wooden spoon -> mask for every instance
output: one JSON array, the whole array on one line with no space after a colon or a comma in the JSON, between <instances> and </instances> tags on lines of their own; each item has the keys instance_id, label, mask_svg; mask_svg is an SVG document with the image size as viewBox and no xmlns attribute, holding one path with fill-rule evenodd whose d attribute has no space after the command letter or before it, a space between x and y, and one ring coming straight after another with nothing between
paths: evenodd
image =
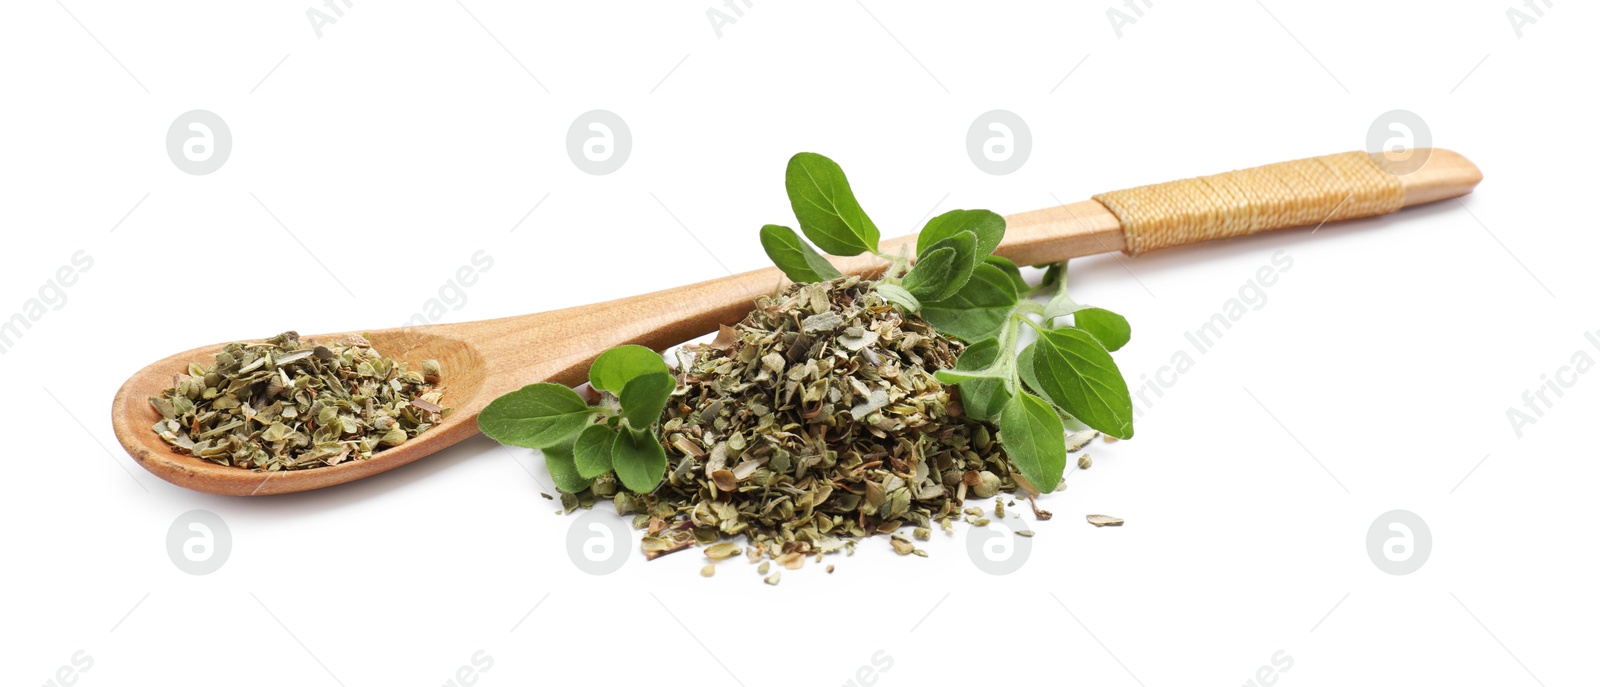
<instances>
[{"instance_id":1,"label":"wooden spoon","mask_svg":"<svg viewBox=\"0 0 1600 687\"><path fill-rule=\"evenodd\" d=\"M231 495L261 495L299 492L345 483L405 465L475 435L478 413L494 398L528 384L545 381L575 386L586 380L588 366L601 351L630 342L662 350L743 319L758 296L771 293L786 281L779 269L768 268L639 296L562 310L483 321L364 331L374 348L385 355L414 364L429 358L441 362L446 392L443 403L455 411L446 421L399 446L381 451L372 458L329 467L269 473L223 466L174 452L150 427L160 417L147 400L172 385L173 377L193 361L209 365L224 343L194 348L154 362L127 379L113 401L112 418L116 439L141 466L169 482L199 491ZM1091 200L1008 216L1006 234L997 252L1024 266L1125 249L1125 238L1118 218L1098 202ZM1404 207L1469 194L1482 178L1475 165L1449 150L1432 149L1423 168L1399 178L1405 189ZM882 267L881 259L864 256L834 260L843 273L867 274ZM916 238L909 236L883 241L882 251L893 254ZM342 335L337 333L309 337L327 341Z\"/></svg>"}]
</instances>

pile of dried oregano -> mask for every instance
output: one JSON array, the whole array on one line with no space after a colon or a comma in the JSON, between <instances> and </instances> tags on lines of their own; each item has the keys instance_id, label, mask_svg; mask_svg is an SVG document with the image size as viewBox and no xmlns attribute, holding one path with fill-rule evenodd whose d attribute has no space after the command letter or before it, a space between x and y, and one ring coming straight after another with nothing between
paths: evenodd
<instances>
[{"instance_id":1,"label":"pile of dried oregano","mask_svg":"<svg viewBox=\"0 0 1600 687\"><path fill-rule=\"evenodd\" d=\"M921 528L958 517L967 493L986 498L1015 487L1004 453L987 424L964 417L958 396L933 376L935 371L953 366L962 344L935 332L925 321L899 311L855 276L794 287L776 297L763 299L745 320L710 343L681 349L681 387L670 403L660 431L674 465L665 482L654 494L618 496L619 511L634 511L731 535L748 534L754 545L800 554L840 547L842 539L893 532L906 523ZM672 547L673 534L658 534L645 547Z\"/></svg>"},{"instance_id":2,"label":"pile of dried oregano","mask_svg":"<svg viewBox=\"0 0 1600 687\"><path fill-rule=\"evenodd\" d=\"M883 251L876 227L861 208L837 164L820 155L801 153L790 160L785 185L803 237L787 227L766 224L759 233L766 253L795 285L755 303L752 313L709 343L681 348L676 373L652 350L629 345L607 350L590 366L590 399L558 384L534 384L493 401L478 418L481 430L503 443L540 449L568 509L608 497L644 531L643 548L651 558L702 543L713 561L740 553L739 545L717 540L744 534L752 562L768 557L791 569L809 557L852 548L859 538L886 533L896 553L926 555L912 540L928 538L935 523L948 533L956 519L986 526L985 509L964 506L966 499L1022 490L1029 497L1057 489L1071 454L1099 435L1125 439L1133 436L1131 398L1111 354L1129 341L1128 321L1109 310L1080 304L1068 295L1065 262L1048 266L1043 284L1034 288L1011 261L993 254L1005 235L1005 219L987 210L953 210L932 218L896 256ZM816 249L836 256L877 255L886 263L873 280L844 275ZM996 518L1017 502L1003 497L992 504ZM1098 516L1097 526L1121 524L1116 518Z\"/></svg>"}]
</instances>

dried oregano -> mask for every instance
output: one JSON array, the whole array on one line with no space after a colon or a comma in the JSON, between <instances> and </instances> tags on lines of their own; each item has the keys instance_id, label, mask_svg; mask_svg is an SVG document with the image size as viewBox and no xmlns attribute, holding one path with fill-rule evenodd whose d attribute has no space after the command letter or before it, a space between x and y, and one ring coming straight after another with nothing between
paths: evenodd
<instances>
[{"instance_id":1,"label":"dried oregano","mask_svg":"<svg viewBox=\"0 0 1600 687\"><path fill-rule=\"evenodd\" d=\"M958 516L961 502L985 474L997 488L1016 489L1008 463L988 424L965 417L959 401L933 373L952 365L962 346L887 302L866 281L846 276L833 281L795 286L775 297L763 298L747 318L709 343L680 349L680 388L671 398L659 432L673 468L653 494L618 493L614 498L621 512L638 511L728 535L749 534L752 542L798 553L839 547L840 541Z\"/></svg>"},{"instance_id":2,"label":"dried oregano","mask_svg":"<svg viewBox=\"0 0 1600 687\"><path fill-rule=\"evenodd\" d=\"M376 451L401 444L438 423L449 411L440 405L443 389L436 387L441 373L437 361L425 361L420 372L379 354L363 336L349 335L323 345L290 331L258 343L231 343L216 355L212 368L191 362L186 372L176 375L173 387L149 400L162 417L152 428L176 451L223 465L267 471L315 468L371 458Z\"/></svg>"}]
</instances>

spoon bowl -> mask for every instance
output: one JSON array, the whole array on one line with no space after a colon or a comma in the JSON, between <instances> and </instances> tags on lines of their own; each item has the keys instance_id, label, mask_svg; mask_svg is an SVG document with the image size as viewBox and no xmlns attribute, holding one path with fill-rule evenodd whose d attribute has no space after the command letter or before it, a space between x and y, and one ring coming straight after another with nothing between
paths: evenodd
<instances>
[{"instance_id":1,"label":"spoon bowl","mask_svg":"<svg viewBox=\"0 0 1600 687\"><path fill-rule=\"evenodd\" d=\"M404 465L471 436L477 430L475 413L454 411L442 422L406 443L375 453L371 459L349 461L333 466L293 471L263 472L227 466L177 452L150 428L162 417L148 401L174 385L174 376L186 370L190 361L209 366L224 344L217 344L179 353L146 366L124 383L113 401L113 425L118 441L142 467L170 482L199 491L231 495L262 495L303 491L344 483ZM475 345L448 334L402 328L364 332L375 350L415 368L425 359L437 360L447 375L441 384L449 407L455 408L475 404L485 383L485 363ZM307 337L322 341L334 340L343 334Z\"/></svg>"}]
</instances>

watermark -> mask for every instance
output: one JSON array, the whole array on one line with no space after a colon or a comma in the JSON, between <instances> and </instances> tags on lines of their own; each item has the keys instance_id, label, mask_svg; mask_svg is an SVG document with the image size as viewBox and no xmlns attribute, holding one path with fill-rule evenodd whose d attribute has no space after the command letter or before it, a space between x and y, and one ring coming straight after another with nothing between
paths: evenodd
<instances>
[{"instance_id":1,"label":"watermark","mask_svg":"<svg viewBox=\"0 0 1600 687\"><path fill-rule=\"evenodd\" d=\"M181 114L172 122L167 133L166 146L169 157L175 166L183 172L193 175L206 175L216 171L227 161L232 148L231 133L226 123L217 115L209 111L196 109Z\"/></svg>"},{"instance_id":2,"label":"watermark","mask_svg":"<svg viewBox=\"0 0 1600 687\"><path fill-rule=\"evenodd\" d=\"M452 678L442 683L444 687L471 687L479 681L481 674L489 671L494 666L494 658L484 650L479 650L472 654L469 663L460 665L454 672Z\"/></svg>"},{"instance_id":3,"label":"watermark","mask_svg":"<svg viewBox=\"0 0 1600 687\"><path fill-rule=\"evenodd\" d=\"M1192 331L1186 331L1184 336L1190 347L1177 349L1170 355L1168 364L1157 369L1154 374L1144 373L1140 375L1140 383L1131 392L1134 403L1134 419L1140 418L1196 364L1197 358L1214 349L1229 330L1251 312L1263 309L1269 302L1268 289L1278 283L1282 273L1291 271L1295 259L1285 250L1278 250L1271 255L1269 263L1261 266L1238 290L1236 295L1224 301L1221 308Z\"/></svg>"},{"instance_id":4,"label":"watermark","mask_svg":"<svg viewBox=\"0 0 1600 687\"><path fill-rule=\"evenodd\" d=\"M1541 19L1545 17L1545 10L1553 7L1553 0L1523 0L1523 6L1527 8L1526 12L1514 6L1506 10L1506 15L1513 31L1518 39L1522 38L1524 34L1522 27L1535 24Z\"/></svg>"},{"instance_id":5,"label":"watermark","mask_svg":"<svg viewBox=\"0 0 1600 687\"><path fill-rule=\"evenodd\" d=\"M974 526L967 528L966 547L969 559L980 571L997 576L1009 575L1021 569L1026 563L1031 554L1032 538L1017 535L1021 527L1010 519L999 519L984 527Z\"/></svg>"},{"instance_id":6,"label":"watermark","mask_svg":"<svg viewBox=\"0 0 1600 687\"><path fill-rule=\"evenodd\" d=\"M231 552L231 533L225 522L216 513L196 508L177 517L169 528L166 541L169 557L178 569L191 575L205 575L217 571L227 560Z\"/></svg>"},{"instance_id":7,"label":"watermark","mask_svg":"<svg viewBox=\"0 0 1600 687\"><path fill-rule=\"evenodd\" d=\"M969 128L966 139L968 154L974 165L984 172L993 175L1005 175L1015 172L1023 166L1032 151L1031 131L1025 121L1015 113L998 109L983 113L974 120Z\"/></svg>"},{"instance_id":8,"label":"watermark","mask_svg":"<svg viewBox=\"0 0 1600 687\"><path fill-rule=\"evenodd\" d=\"M1294 664L1294 658L1284 650L1279 650L1270 657L1269 663L1260 665L1255 671L1251 679L1247 680L1243 683L1243 687L1272 687L1277 684L1282 673L1289 672Z\"/></svg>"},{"instance_id":9,"label":"watermark","mask_svg":"<svg viewBox=\"0 0 1600 687\"><path fill-rule=\"evenodd\" d=\"M576 518L570 527L567 536L567 548L570 559L578 569L590 575L603 576L618 571L626 562L632 548L630 530L619 516L608 515L600 511L590 510Z\"/></svg>"},{"instance_id":10,"label":"watermark","mask_svg":"<svg viewBox=\"0 0 1600 687\"><path fill-rule=\"evenodd\" d=\"M73 687L79 680L82 673L90 672L94 664L94 658L85 650L78 650L70 657L69 662L58 667L51 678L46 680L42 683L43 687Z\"/></svg>"},{"instance_id":11,"label":"watermark","mask_svg":"<svg viewBox=\"0 0 1600 687\"><path fill-rule=\"evenodd\" d=\"M1554 406L1555 402L1564 396L1565 390L1574 387L1582 376L1595 367L1595 359L1586 350L1579 348L1572 353L1567 364L1560 367L1550 373L1540 374L1540 384L1523 392L1522 399L1525 412L1514 405L1507 408L1505 414L1516 439L1522 438L1526 427L1535 424ZM1585 337L1591 346L1600 352L1600 336L1595 332L1585 332Z\"/></svg>"},{"instance_id":12,"label":"watermark","mask_svg":"<svg viewBox=\"0 0 1600 687\"><path fill-rule=\"evenodd\" d=\"M731 14L726 13L714 6L707 9L706 14L712 30L719 40L723 36L723 27L736 24L738 20L744 18L744 10L752 7L752 0L724 0L723 4Z\"/></svg>"},{"instance_id":13,"label":"watermark","mask_svg":"<svg viewBox=\"0 0 1600 687\"><path fill-rule=\"evenodd\" d=\"M81 274L90 271L94 264L93 257L83 249L71 254L67 263L59 267L39 288L36 294L23 302L19 310L0 324L0 356L13 350L26 334L51 311L60 311L68 302L67 289L76 284Z\"/></svg>"},{"instance_id":14,"label":"watermark","mask_svg":"<svg viewBox=\"0 0 1600 687\"><path fill-rule=\"evenodd\" d=\"M1106 10L1106 15L1112 29L1118 39L1123 37L1123 27L1132 25L1145 16L1144 11L1153 7L1153 2L1149 0L1124 0L1123 6L1127 9L1127 13L1113 6Z\"/></svg>"},{"instance_id":15,"label":"watermark","mask_svg":"<svg viewBox=\"0 0 1600 687\"><path fill-rule=\"evenodd\" d=\"M871 657L869 662L859 666L853 674L851 678L842 683L844 687L871 687L878 682L882 674L890 671L894 664L894 658L885 650L877 650Z\"/></svg>"},{"instance_id":16,"label":"watermark","mask_svg":"<svg viewBox=\"0 0 1600 687\"><path fill-rule=\"evenodd\" d=\"M567 151L574 165L585 173L598 176L610 174L620 169L631 154L632 140L630 129L621 117L609 111L596 109L580 114L570 126L567 136Z\"/></svg>"},{"instance_id":17,"label":"watermark","mask_svg":"<svg viewBox=\"0 0 1600 687\"><path fill-rule=\"evenodd\" d=\"M1373 521L1367 533L1367 551L1374 565L1384 572L1393 575L1407 575L1420 569L1431 553L1431 531L1421 517L1409 511L1396 509L1382 514Z\"/></svg>"},{"instance_id":18,"label":"watermark","mask_svg":"<svg viewBox=\"0 0 1600 687\"><path fill-rule=\"evenodd\" d=\"M318 39L323 38L323 27L336 24L337 20L344 17L344 10L352 7L353 0L324 0L323 6L333 13L332 16L315 7L311 7L306 11L306 15L312 29Z\"/></svg>"},{"instance_id":19,"label":"watermark","mask_svg":"<svg viewBox=\"0 0 1600 687\"><path fill-rule=\"evenodd\" d=\"M1431 130L1423 119L1415 113L1407 110L1395 109L1379 115L1370 125L1366 138L1366 152L1381 156L1379 168L1392 175L1403 176L1415 172L1425 164L1431 154Z\"/></svg>"},{"instance_id":20,"label":"watermark","mask_svg":"<svg viewBox=\"0 0 1600 687\"><path fill-rule=\"evenodd\" d=\"M468 262L458 267L454 273L439 287L435 295L425 300L418 311L411 316L402 326L407 329L437 323L451 310L460 310L468 304L468 290L477 284L482 274L491 270L494 265L494 258L485 250L478 250L471 255Z\"/></svg>"}]
</instances>

